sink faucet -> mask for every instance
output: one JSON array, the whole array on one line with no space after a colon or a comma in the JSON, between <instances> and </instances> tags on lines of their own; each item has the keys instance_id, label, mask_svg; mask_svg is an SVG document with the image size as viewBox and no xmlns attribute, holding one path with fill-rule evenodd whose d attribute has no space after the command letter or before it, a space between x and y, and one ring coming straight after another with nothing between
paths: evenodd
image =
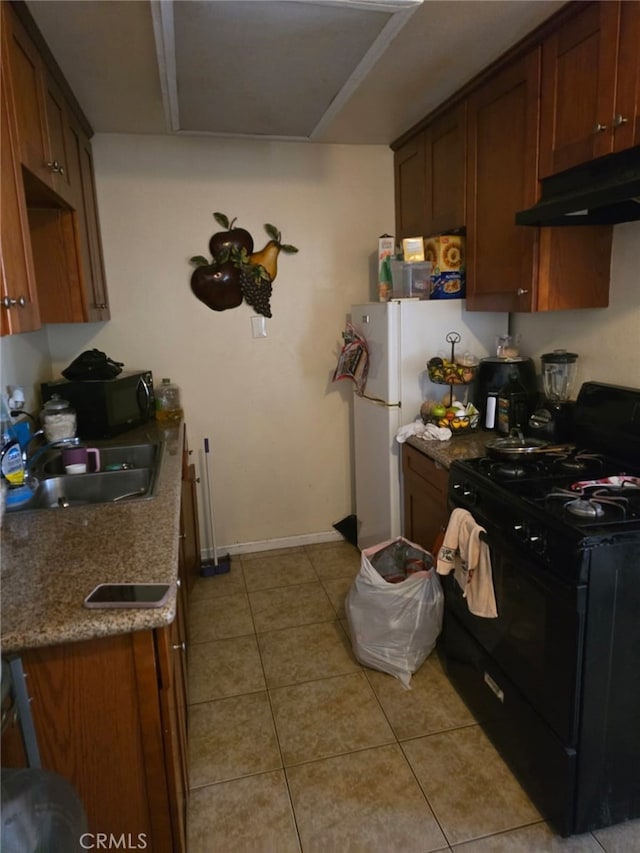
<instances>
[{"instance_id":1,"label":"sink faucet","mask_svg":"<svg viewBox=\"0 0 640 853\"><path fill-rule=\"evenodd\" d=\"M39 428L30 438L23 449L23 460L26 474L31 473L31 469L34 463L46 453L51 450L63 447L79 446L80 442L80 438L76 437L67 437L48 442L40 446L30 455L30 447L32 442L36 439L44 435L44 430Z\"/></svg>"}]
</instances>

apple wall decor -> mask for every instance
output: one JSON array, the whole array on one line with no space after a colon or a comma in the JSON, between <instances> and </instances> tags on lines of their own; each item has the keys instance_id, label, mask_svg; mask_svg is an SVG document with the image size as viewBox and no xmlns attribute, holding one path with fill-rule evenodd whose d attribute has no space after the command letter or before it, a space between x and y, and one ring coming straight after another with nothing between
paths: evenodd
<instances>
[{"instance_id":1,"label":"apple wall decor","mask_svg":"<svg viewBox=\"0 0 640 853\"><path fill-rule=\"evenodd\" d=\"M246 230L235 225L236 219L231 220L224 214L215 211L213 215L216 221L225 230L214 233L209 242L210 260L203 256L194 256L189 260L196 267L191 276L190 286L195 296L212 310L222 311L239 306L243 300L257 312L266 317L272 317L270 303L272 285L277 273L277 259L280 252L291 254L299 252L297 247L281 243L281 232L273 225L265 224L264 228L270 239L261 251L255 253L252 235Z\"/></svg>"}]
</instances>

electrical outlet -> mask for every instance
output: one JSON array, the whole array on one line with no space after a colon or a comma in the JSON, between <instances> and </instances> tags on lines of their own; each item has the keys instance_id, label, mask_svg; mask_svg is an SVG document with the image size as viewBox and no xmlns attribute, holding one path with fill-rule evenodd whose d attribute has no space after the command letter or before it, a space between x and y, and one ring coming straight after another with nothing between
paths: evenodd
<instances>
[{"instance_id":1,"label":"electrical outlet","mask_svg":"<svg viewBox=\"0 0 640 853\"><path fill-rule=\"evenodd\" d=\"M252 338L263 338L267 337L266 318L263 316L258 315L258 316L251 316Z\"/></svg>"}]
</instances>

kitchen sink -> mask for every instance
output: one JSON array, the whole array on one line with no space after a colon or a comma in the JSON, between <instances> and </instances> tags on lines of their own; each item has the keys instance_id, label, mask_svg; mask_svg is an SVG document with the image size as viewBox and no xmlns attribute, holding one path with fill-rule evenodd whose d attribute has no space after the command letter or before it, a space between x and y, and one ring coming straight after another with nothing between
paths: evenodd
<instances>
[{"instance_id":1,"label":"kitchen sink","mask_svg":"<svg viewBox=\"0 0 640 853\"><path fill-rule=\"evenodd\" d=\"M141 443L141 444L97 446L100 453L100 460L101 472L110 473L119 469L155 468L159 465L162 447L162 443ZM65 472L62 460L62 452L59 448L48 453L46 459L41 466L34 469L36 476L40 470L44 476L64 474Z\"/></svg>"},{"instance_id":2,"label":"kitchen sink","mask_svg":"<svg viewBox=\"0 0 640 853\"><path fill-rule=\"evenodd\" d=\"M28 500L13 506L7 505L7 512L66 508L77 506L153 499L155 495L162 454L162 444L150 443L146 444L100 447L101 471L71 475L64 473L61 454L57 449L54 455L32 470L31 484L34 493Z\"/></svg>"}]
</instances>

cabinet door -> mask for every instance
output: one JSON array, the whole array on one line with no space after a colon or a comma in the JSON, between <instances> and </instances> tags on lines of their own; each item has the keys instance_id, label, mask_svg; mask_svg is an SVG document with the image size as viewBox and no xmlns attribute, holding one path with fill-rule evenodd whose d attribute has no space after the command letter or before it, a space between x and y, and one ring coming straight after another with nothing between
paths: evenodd
<instances>
[{"instance_id":1,"label":"cabinet door","mask_svg":"<svg viewBox=\"0 0 640 853\"><path fill-rule=\"evenodd\" d=\"M466 102L463 102L441 116L428 126L425 132L425 177L426 221L423 236L428 236L462 228L466 223Z\"/></svg>"},{"instance_id":2,"label":"cabinet door","mask_svg":"<svg viewBox=\"0 0 640 853\"><path fill-rule=\"evenodd\" d=\"M538 184L536 175L538 127L539 52L537 48L498 73L470 95L468 101L467 216L467 307L472 310L527 311L535 304L534 265L538 229L515 226L515 212L531 206L537 199Z\"/></svg>"},{"instance_id":3,"label":"cabinet door","mask_svg":"<svg viewBox=\"0 0 640 853\"><path fill-rule=\"evenodd\" d=\"M6 31L8 42L8 57L11 73L22 163L35 175L47 185L51 185L52 181L49 153L49 142L46 118L45 92L43 82L43 64L38 52L21 24L11 12L9 4L2 3L3 27Z\"/></svg>"},{"instance_id":4,"label":"cabinet door","mask_svg":"<svg viewBox=\"0 0 640 853\"><path fill-rule=\"evenodd\" d=\"M435 544L446 527L448 518L447 497L448 472L419 451L407 445L403 445L404 536L432 553L435 548Z\"/></svg>"},{"instance_id":5,"label":"cabinet door","mask_svg":"<svg viewBox=\"0 0 640 853\"><path fill-rule=\"evenodd\" d=\"M420 132L406 143L394 153L396 240L408 237L426 236L428 232L427 227L425 185L425 132Z\"/></svg>"},{"instance_id":6,"label":"cabinet door","mask_svg":"<svg viewBox=\"0 0 640 853\"><path fill-rule=\"evenodd\" d=\"M110 316L96 196L91 142L75 119L70 116L67 131L69 142L69 167L73 176L73 182L78 188L76 199L77 226L81 260L81 276L86 320L90 322L109 320Z\"/></svg>"},{"instance_id":7,"label":"cabinet door","mask_svg":"<svg viewBox=\"0 0 640 853\"><path fill-rule=\"evenodd\" d=\"M22 656L31 702L31 707L43 768L55 771L71 781L83 802L91 832L144 835L151 849L171 851L171 843L160 844L161 833L154 834L155 811L167 812L166 783L163 801L155 805L155 787L164 785L164 775L152 778L150 741L156 740L161 753L156 667L152 632L137 632L58 646L27 650ZM144 658L148 663L150 678L145 682L137 658Z\"/></svg>"},{"instance_id":8,"label":"cabinet door","mask_svg":"<svg viewBox=\"0 0 640 853\"><path fill-rule=\"evenodd\" d=\"M1 219L1 335L31 331L41 328L35 282L35 273L29 235L29 227L24 192L21 179L16 127L12 120L11 89L7 76L7 69L3 62L0 72L1 105L0 126L0 171L2 183L0 189ZM6 50L6 31L3 27L2 40L3 58Z\"/></svg>"},{"instance_id":9,"label":"cabinet door","mask_svg":"<svg viewBox=\"0 0 640 853\"><path fill-rule=\"evenodd\" d=\"M178 605L177 615L171 626L157 631L158 658L160 677L160 703L165 753L165 761L174 844L173 852L186 851L186 836L188 793L187 702L186 683L186 642L181 630L180 602Z\"/></svg>"},{"instance_id":10,"label":"cabinet door","mask_svg":"<svg viewBox=\"0 0 640 853\"><path fill-rule=\"evenodd\" d=\"M620 39L618 59L618 75L615 107L613 119L615 151L623 150L640 144L640 0L626 0L621 4Z\"/></svg>"},{"instance_id":11,"label":"cabinet door","mask_svg":"<svg viewBox=\"0 0 640 853\"><path fill-rule=\"evenodd\" d=\"M543 43L541 141L539 174L542 178L611 152L614 138L613 123L616 80L620 1L590 3L561 26Z\"/></svg>"},{"instance_id":12,"label":"cabinet door","mask_svg":"<svg viewBox=\"0 0 640 853\"><path fill-rule=\"evenodd\" d=\"M183 586L187 597L199 575L201 562L199 528L196 486L197 480L195 466L189 462L190 451L187 444L186 427L182 427L185 431L184 435L182 477L182 493L180 523L180 573Z\"/></svg>"},{"instance_id":13,"label":"cabinet door","mask_svg":"<svg viewBox=\"0 0 640 853\"><path fill-rule=\"evenodd\" d=\"M46 114L49 142L49 151L51 175L51 185L55 192L72 207L76 207L76 188L72 183L73 174L69 166L70 156L69 139L67 128L69 121L69 115L63 95L51 77L45 73L44 84Z\"/></svg>"}]
</instances>

